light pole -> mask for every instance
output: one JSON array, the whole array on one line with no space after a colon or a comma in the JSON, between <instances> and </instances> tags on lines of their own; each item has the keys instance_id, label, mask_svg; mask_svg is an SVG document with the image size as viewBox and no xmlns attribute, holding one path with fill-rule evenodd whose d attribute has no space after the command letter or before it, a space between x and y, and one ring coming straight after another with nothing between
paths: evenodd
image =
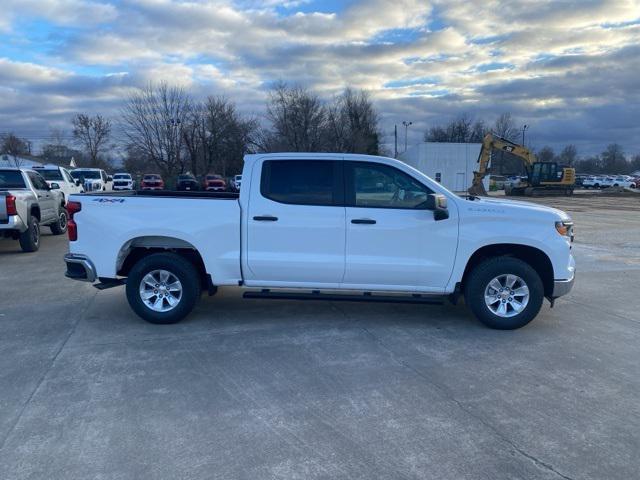
<instances>
[{"instance_id":1,"label":"light pole","mask_svg":"<svg viewBox=\"0 0 640 480\"><path fill-rule=\"evenodd\" d=\"M176 150L171 154L175 153L176 162L179 164L180 162L180 142L179 138L180 134L180 130L181 119L175 119L171 118L168 122L168 126L170 127L171 131L171 148Z\"/></svg>"},{"instance_id":2,"label":"light pole","mask_svg":"<svg viewBox=\"0 0 640 480\"><path fill-rule=\"evenodd\" d=\"M522 129L522 145L525 146L525 133L529 125L525 124Z\"/></svg>"},{"instance_id":3,"label":"light pole","mask_svg":"<svg viewBox=\"0 0 640 480\"><path fill-rule=\"evenodd\" d=\"M413 124L412 123L411 121L403 121L402 124L404 125L405 129L405 146L404 150L406 153L408 146L407 140L408 138L408 127Z\"/></svg>"}]
</instances>

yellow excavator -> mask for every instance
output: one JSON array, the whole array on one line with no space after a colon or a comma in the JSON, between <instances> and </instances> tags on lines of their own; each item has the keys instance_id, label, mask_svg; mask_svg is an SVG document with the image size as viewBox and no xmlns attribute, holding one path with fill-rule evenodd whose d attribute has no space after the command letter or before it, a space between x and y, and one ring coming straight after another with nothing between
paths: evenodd
<instances>
[{"instance_id":1,"label":"yellow excavator","mask_svg":"<svg viewBox=\"0 0 640 480\"><path fill-rule=\"evenodd\" d=\"M575 169L568 167L560 167L554 162L539 162L531 151L525 147L488 132L483 139L481 150L478 159L479 168L474 173L472 184L468 191L469 195L476 195L487 196L483 183L483 179L489 172L489 166L494 149L504 151L523 159L527 177L523 179L516 185L505 185L505 191L506 195L518 195L533 196L543 194L558 194L571 195L575 186Z\"/></svg>"}]
</instances>

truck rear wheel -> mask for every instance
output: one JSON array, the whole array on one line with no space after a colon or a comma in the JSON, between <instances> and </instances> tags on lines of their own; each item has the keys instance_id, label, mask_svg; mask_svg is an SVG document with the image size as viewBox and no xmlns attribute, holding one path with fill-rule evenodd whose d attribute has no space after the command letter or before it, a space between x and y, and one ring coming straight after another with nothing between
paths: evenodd
<instances>
[{"instance_id":1,"label":"truck rear wheel","mask_svg":"<svg viewBox=\"0 0 640 480\"><path fill-rule=\"evenodd\" d=\"M126 282L126 291L128 302L135 313L148 322L156 324L170 324L178 322L191 312L200 296L200 280L197 270L191 263L181 256L173 253L156 253L143 258L132 267Z\"/></svg>"},{"instance_id":2,"label":"truck rear wheel","mask_svg":"<svg viewBox=\"0 0 640 480\"><path fill-rule=\"evenodd\" d=\"M540 311L544 297L544 289L542 281L537 272L527 263L516 258L508 257L497 257L486 260L475 267L470 274L466 282L465 293L465 301L474 314L482 323L491 328L505 330L517 329L529 323Z\"/></svg>"},{"instance_id":3,"label":"truck rear wheel","mask_svg":"<svg viewBox=\"0 0 640 480\"><path fill-rule=\"evenodd\" d=\"M21 248L24 252L34 252L39 249L40 237L40 228L38 218L31 214L28 221L28 229L21 233L19 237L19 241Z\"/></svg>"}]
</instances>

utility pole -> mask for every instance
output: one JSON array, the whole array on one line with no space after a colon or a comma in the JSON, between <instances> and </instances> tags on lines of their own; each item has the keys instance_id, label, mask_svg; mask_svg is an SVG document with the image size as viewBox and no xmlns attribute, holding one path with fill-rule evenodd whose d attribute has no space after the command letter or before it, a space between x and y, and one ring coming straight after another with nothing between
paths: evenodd
<instances>
[{"instance_id":1,"label":"utility pole","mask_svg":"<svg viewBox=\"0 0 640 480\"><path fill-rule=\"evenodd\" d=\"M395 124L394 127L394 158L397 158L398 154L398 139L397 124Z\"/></svg>"},{"instance_id":2,"label":"utility pole","mask_svg":"<svg viewBox=\"0 0 640 480\"><path fill-rule=\"evenodd\" d=\"M408 127L413 124L412 123L411 121L404 121L402 122L405 127L405 146L404 150L406 153L408 146L408 142L407 144L408 136Z\"/></svg>"},{"instance_id":3,"label":"utility pole","mask_svg":"<svg viewBox=\"0 0 640 480\"><path fill-rule=\"evenodd\" d=\"M529 125L525 124L522 129L522 146L525 146L525 133Z\"/></svg>"}]
</instances>

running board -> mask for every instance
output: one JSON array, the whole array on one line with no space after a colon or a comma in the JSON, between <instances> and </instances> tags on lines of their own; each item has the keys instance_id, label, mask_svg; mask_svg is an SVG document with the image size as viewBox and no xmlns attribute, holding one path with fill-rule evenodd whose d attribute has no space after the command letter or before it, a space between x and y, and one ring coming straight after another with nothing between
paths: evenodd
<instances>
[{"instance_id":1,"label":"running board","mask_svg":"<svg viewBox=\"0 0 640 480\"><path fill-rule=\"evenodd\" d=\"M292 292L274 292L267 289L259 291L248 291L243 294L243 298L248 299L269 299L292 300L317 300L340 301L363 302L396 303L404 303L423 304L440 305L444 303L444 296L430 295L415 294L403 296L399 295L395 296L385 295L374 295L370 292L366 292L362 294L333 294L323 293L316 291L300 293Z\"/></svg>"},{"instance_id":2,"label":"running board","mask_svg":"<svg viewBox=\"0 0 640 480\"><path fill-rule=\"evenodd\" d=\"M125 279L119 279L105 278L99 277L99 282L92 285L99 290L103 290L123 285L125 284Z\"/></svg>"}]
</instances>

